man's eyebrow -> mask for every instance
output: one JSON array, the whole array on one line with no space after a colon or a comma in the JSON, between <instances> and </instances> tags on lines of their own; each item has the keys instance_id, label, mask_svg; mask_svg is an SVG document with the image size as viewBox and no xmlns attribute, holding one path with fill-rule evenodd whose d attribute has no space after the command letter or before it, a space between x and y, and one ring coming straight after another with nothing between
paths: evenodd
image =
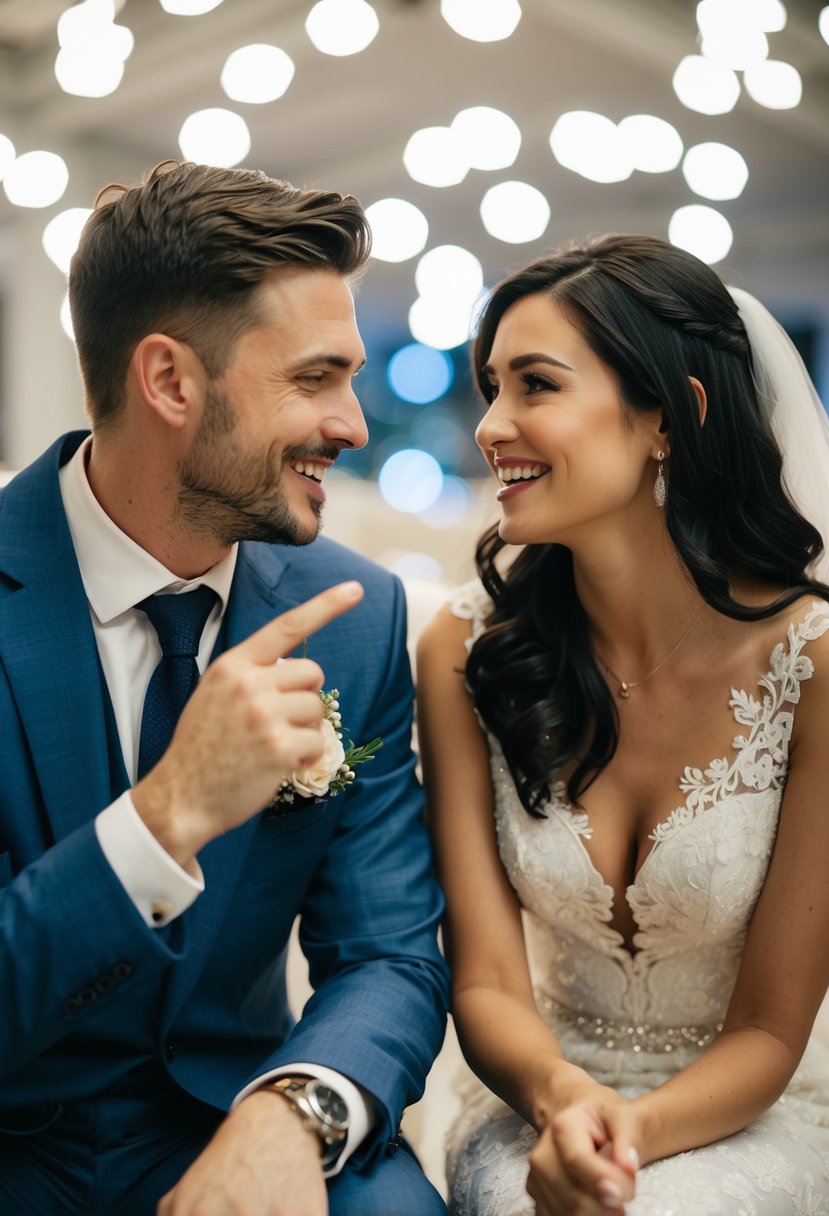
<instances>
[{"instance_id":1,"label":"man's eyebrow","mask_svg":"<svg viewBox=\"0 0 829 1216\"><path fill-rule=\"evenodd\" d=\"M304 356L293 364L289 369L291 373L312 365L322 364L346 370L353 366L352 360L342 355L324 352L318 352ZM366 365L365 356L355 369L355 374Z\"/></svg>"},{"instance_id":2,"label":"man's eyebrow","mask_svg":"<svg viewBox=\"0 0 829 1216\"><path fill-rule=\"evenodd\" d=\"M512 371L518 371L534 363L543 363L571 371L575 370L565 363L551 356L538 352L532 352L512 358L507 367ZM482 368L483 374L491 378L495 373L494 367L489 363Z\"/></svg>"}]
</instances>

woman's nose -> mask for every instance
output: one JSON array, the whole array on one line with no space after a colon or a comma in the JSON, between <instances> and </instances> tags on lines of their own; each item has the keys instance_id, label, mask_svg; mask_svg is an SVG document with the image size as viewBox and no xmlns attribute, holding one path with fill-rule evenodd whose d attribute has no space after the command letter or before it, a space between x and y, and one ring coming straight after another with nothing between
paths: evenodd
<instances>
[{"instance_id":1,"label":"woman's nose","mask_svg":"<svg viewBox=\"0 0 829 1216\"><path fill-rule=\"evenodd\" d=\"M503 398L499 397L492 402L476 429L475 436L478 445L484 452L499 443L514 441L518 434L518 429Z\"/></svg>"}]
</instances>

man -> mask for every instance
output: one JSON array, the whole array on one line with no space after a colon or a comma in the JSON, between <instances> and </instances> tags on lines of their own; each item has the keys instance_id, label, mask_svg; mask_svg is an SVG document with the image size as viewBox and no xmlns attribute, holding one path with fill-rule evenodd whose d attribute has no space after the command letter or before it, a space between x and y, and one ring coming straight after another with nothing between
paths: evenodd
<instances>
[{"instance_id":1,"label":"man","mask_svg":"<svg viewBox=\"0 0 829 1216\"><path fill-rule=\"evenodd\" d=\"M227 1216L410 1216L446 1210L397 1135L400 1113L419 1096L444 1030L447 984L435 937L442 902L433 880L409 742L411 689L405 646L405 612L400 583L369 562L318 536L324 473L343 449L364 445L367 430L351 383L364 358L348 283L369 255L366 219L354 198L298 190L257 173L167 162L136 188L110 187L100 195L71 267L70 300L91 432L65 435L0 495L0 1213L4 1216ZM323 758L322 684L339 689L345 723L358 745L382 736L383 747L335 797L285 799L283 785ZM315 993L295 1026L285 999L285 955L297 914ZM172 609L205 603L189 643L163 622Z\"/></svg>"}]
</instances>

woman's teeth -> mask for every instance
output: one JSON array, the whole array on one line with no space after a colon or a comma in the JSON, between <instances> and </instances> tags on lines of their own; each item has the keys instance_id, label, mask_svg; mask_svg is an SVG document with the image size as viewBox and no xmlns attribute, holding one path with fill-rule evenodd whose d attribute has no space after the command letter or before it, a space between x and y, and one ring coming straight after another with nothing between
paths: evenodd
<instances>
[{"instance_id":1,"label":"woman's teeth","mask_svg":"<svg viewBox=\"0 0 829 1216\"><path fill-rule=\"evenodd\" d=\"M514 481L535 479L549 471L549 466L543 465L525 465L508 467L502 466L496 469L499 480L506 484Z\"/></svg>"}]
</instances>

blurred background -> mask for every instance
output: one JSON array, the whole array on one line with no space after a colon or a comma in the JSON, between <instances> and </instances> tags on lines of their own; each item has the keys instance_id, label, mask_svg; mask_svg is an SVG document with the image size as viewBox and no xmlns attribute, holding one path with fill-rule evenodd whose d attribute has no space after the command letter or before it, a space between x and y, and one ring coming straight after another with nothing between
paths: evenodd
<instances>
[{"instance_id":1,"label":"blurred background","mask_svg":"<svg viewBox=\"0 0 829 1216\"><path fill-rule=\"evenodd\" d=\"M494 486L486 481L472 435L480 410L471 386L465 345L482 293L504 274L569 238L617 230L667 235L764 300L796 340L825 401L829 393L829 10L817 0L390 0L87 0L68 9L64 0L0 0L0 466L19 469L62 431L84 423L81 394L65 300L67 262L96 191L109 181L135 181L151 164L169 157L259 168L298 184L355 193L369 209L377 254L358 292L358 316L370 360L357 385L373 437L365 451L345 455L330 480L326 530L415 580L457 583L470 574L473 540L495 513Z\"/></svg>"}]
</instances>

